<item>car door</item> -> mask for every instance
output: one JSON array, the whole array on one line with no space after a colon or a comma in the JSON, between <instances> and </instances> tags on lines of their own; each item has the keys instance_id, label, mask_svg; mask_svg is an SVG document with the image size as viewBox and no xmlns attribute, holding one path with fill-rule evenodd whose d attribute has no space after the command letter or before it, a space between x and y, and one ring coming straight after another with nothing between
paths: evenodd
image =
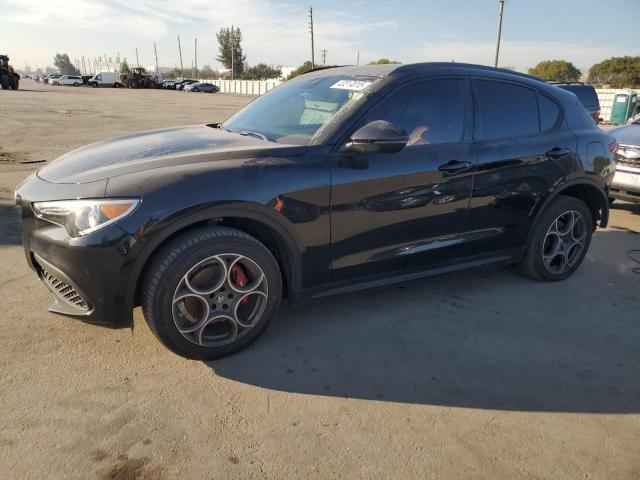
<instances>
[{"instance_id":1,"label":"car door","mask_svg":"<svg viewBox=\"0 0 640 480\"><path fill-rule=\"evenodd\" d=\"M576 136L569 129L561 128L561 107L550 97L527 85L490 78L476 78L473 82L474 110L474 141L478 158L471 201L462 243L456 255L462 257L481 255L494 255L498 252L515 253L525 245L532 219L530 214L538 202L543 199L556 180L568 174L575 165Z\"/></svg>"},{"instance_id":2,"label":"car door","mask_svg":"<svg viewBox=\"0 0 640 480\"><path fill-rule=\"evenodd\" d=\"M356 124L330 157L332 183L331 204L332 280L340 281L409 269L422 269L448 261L460 240L471 192L473 167L475 160L471 138L471 100L468 80L462 77L424 79L399 86L380 99ZM344 146L351 133L374 120L385 120L402 127L409 136L409 143L398 153L349 152Z\"/></svg>"}]
</instances>

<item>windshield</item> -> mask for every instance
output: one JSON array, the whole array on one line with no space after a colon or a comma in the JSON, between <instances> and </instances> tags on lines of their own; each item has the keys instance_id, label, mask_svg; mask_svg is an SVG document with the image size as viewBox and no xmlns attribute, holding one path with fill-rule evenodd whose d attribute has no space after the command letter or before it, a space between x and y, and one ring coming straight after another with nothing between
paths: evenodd
<instances>
[{"instance_id":1,"label":"windshield","mask_svg":"<svg viewBox=\"0 0 640 480\"><path fill-rule=\"evenodd\" d=\"M360 99L378 78L371 77L324 76L295 79L282 85L252 102L222 125L225 130L248 135L253 135L270 141L288 144L305 145L309 143L317 131L328 122L342 109Z\"/></svg>"}]
</instances>

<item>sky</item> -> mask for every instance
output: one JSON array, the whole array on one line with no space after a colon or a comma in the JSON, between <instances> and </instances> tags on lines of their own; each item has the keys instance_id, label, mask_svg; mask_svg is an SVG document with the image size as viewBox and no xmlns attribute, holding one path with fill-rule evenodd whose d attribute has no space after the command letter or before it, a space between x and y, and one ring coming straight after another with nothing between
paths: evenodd
<instances>
[{"instance_id":1,"label":"sky","mask_svg":"<svg viewBox=\"0 0 640 480\"><path fill-rule=\"evenodd\" d=\"M141 65L154 65L153 42L157 44L159 64L168 67L179 66L177 36L181 37L184 67L189 69L194 58L194 39L198 38L198 64L218 68L216 32L220 27L233 25L242 29L243 47L249 64L263 63L295 67L311 57L308 10L313 5L316 63L322 63L321 50L326 50L326 64L351 64L364 63L383 57L406 63L429 61L455 61L492 65L494 58L499 0L311 0L300 1L236 0L0 0L0 51L9 55L15 68L51 66L55 52L67 53L72 60L106 55L114 58L119 54L135 64L137 47ZM640 0L507 0L504 10L500 64L522 71L545 59L565 59L585 71L593 64L611 56L640 55Z\"/></svg>"}]
</instances>

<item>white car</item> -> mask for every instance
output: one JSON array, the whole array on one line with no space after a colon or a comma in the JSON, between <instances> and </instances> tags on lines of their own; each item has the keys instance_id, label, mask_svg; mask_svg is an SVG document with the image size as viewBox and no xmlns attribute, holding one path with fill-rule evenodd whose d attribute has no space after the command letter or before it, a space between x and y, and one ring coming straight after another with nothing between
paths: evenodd
<instances>
[{"instance_id":1,"label":"white car","mask_svg":"<svg viewBox=\"0 0 640 480\"><path fill-rule=\"evenodd\" d=\"M83 84L83 80L80 76L68 75L63 75L50 82L53 85L66 85L79 86Z\"/></svg>"}]
</instances>

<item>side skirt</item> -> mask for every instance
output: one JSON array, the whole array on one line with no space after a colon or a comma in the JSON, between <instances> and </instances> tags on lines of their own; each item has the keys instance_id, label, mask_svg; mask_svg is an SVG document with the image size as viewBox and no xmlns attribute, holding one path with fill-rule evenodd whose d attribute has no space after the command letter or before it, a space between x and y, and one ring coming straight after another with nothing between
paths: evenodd
<instances>
[{"instance_id":1,"label":"side skirt","mask_svg":"<svg viewBox=\"0 0 640 480\"><path fill-rule=\"evenodd\" d=\"M519 262L525 253L523 248L498 252L490 256L480 256L470 257L463 260L456 261L425 269L415 269L368 277L359 281L355 280L328 284L301 291L292 299L294 303L302 303L329 296L346 293L424 278L447 273L455 272L461 270L481 267L489 265L507 265Z\"/></svg>"}]
</instances>

